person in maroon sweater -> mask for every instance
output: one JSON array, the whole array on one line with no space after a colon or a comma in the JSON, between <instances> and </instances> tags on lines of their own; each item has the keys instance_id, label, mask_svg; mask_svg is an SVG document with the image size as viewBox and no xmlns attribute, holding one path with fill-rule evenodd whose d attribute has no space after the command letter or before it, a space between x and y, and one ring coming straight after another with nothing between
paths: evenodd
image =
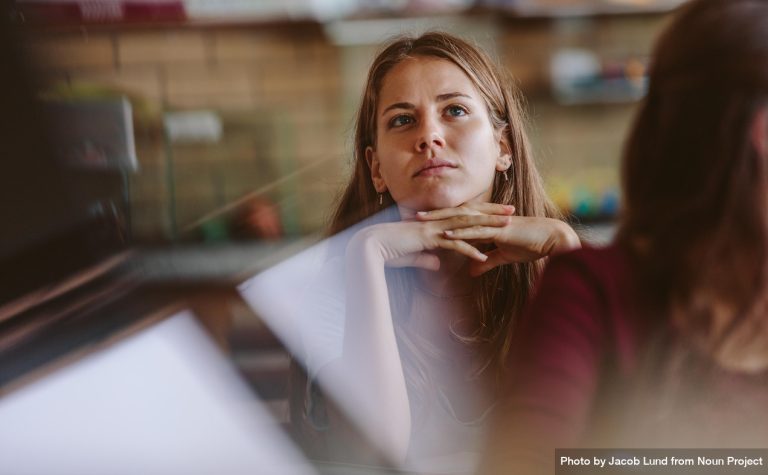
<instances>
[{"instance_id":1,"label":"person in maroon sweater","mask_svg":"<svg viewBox=\"0 0 768 475\"><path fill-rule=\"evenodd\" d=\"M682 7L655 46L649 88L626 145L623 161L624 204L616 242L606 249L586 249L552 258L524 315L509 366L509 391L498 409L497 426L489 442L483 473L554 473L555 447L765 447L768 442L768 203L768 0L696 0Z\"/></svg>"}]
</instances>

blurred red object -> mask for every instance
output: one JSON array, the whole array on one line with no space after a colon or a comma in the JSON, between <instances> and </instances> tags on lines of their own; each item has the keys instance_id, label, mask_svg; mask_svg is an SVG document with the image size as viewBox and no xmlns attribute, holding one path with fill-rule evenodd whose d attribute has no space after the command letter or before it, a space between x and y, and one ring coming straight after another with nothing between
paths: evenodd
<instances>
[{"instance_id":1,"label":"blurred red object","mask_svg":"<svg viewBox=\"0 0 768 475\"><path fill-rule=\"evenodd\" d=\"M283 228L278 207L268 199L264 197L260 197L251 200L240 207L237 212L233 220L233 234L235 238L246 239L278 240L284 236Z\"/></svg>"},{"instance_id":2,"label":"blurred red object","mask_svg":"<svg viewBox=\"0 0 768 475\"><path fill-rule=\"evenodd\" d=\"M51 0L47 1L39 0L18 0L17 8L27 22L46 25L60 25L112 23L138 23L182 21L187 19L183 0Z\"/></svg>"}]
</instances>

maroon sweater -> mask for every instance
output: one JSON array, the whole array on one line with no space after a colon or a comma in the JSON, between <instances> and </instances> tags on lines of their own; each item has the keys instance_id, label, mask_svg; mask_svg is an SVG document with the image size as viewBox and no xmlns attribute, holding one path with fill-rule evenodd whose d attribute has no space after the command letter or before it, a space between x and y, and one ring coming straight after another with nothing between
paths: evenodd
<instances>
[{"instance_id":1,"label":"maroon sweater","mask_svg":"<svg viewBox=\"0 0 768 475\"><path fill-rule=\"evenodd\" d=\"M604 249L586 248L552 258L524 315L510 362L510 383L507 394L499 405L499 416L489 444L491 453L486 465L487 473L553 473L554 448L583 446L606 447L690 447L763 446L768 441L762 433L756 440L752 432L746 440L734 435L743 434L744 425L762 429L768 421L768 374L746 375L717 370L717 377L712 378L712 365L709 361L706 383L693 389L678 384L677 374L691 375L687 369L675 371L668 351L655 351L666 332L666 320L638 311L640 299L628 256L615 245Z\"/></svg>"}]
</instances>

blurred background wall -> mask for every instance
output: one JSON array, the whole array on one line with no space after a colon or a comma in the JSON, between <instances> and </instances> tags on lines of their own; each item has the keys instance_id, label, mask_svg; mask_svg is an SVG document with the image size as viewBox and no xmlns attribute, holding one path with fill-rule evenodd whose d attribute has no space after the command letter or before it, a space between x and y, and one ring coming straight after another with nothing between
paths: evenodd
<instances>
[{"instance_id":1,"label":"blurred background wall","mask_svg":"<svg viewBox=\"0 0 768 475\"><path fill-rule=\"evenodd\" d=\"M38 92L52 112L59 158L78 169L79 182L53 177L50 182L80 189L77 212L107 220L115 241L135 248L131 266L150 285L182 297L231 355L244 375L281 421L287 421L286 385L290 356L239 295L234 286L315 242L323 230L336 198L350 171L354 115L368 68L379 45L392 35L438 29L456 33L483 46L514 76L525 95L535 154L551 197L581 229L583 238L599 242L609 239L620 205L618 174L622 143L639 99L643 96L652 41L679 0L156 0L16 0L14 15L25 36L27 54L37 71ZM73 246L68 241L29 273L35 286ZM39 214L43 223L70 219L46 202ZM35 190L25 194L5 193L20 206ZM30 168L29 175L58 172ZM76 246L89 250L89 241Z\"/></svg>"},{"instance_id":2,"label":"blurred background wall","mask_svg":"<svg viewBox=\"0 0 768 475\"><path fill-rule=\"evenodd\" d=\"M138 169L126 174L124 203L134 241L193 240L225 241L245 236L260 237L249 223L277 221L278 231L261 237L296 236L321 232L338 191L346 181L351 160L353 117L368 66L380 42L397 33L441 29L460 34L484 46L516 77L527 99L534 150L551 197L578 222L588 224L611 223L619 209L618 166L622 143L637 102L642 95L652 41L674 4L649 1L626 2L549 0L537 2L359 2L92 2L17 2L43 82L41 95L61 101L127 96L131 106Z\"/></svg>"}]
</instances>

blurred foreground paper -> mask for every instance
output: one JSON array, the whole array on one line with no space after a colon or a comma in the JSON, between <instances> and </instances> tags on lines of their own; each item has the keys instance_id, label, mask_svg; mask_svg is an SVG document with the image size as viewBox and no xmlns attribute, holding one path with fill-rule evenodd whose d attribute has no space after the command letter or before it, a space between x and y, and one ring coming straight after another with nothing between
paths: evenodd
<instances>
[{"instance_id":1,"label":"blurred foreground paper","mask_svg":"<svg viewBox=\"0 0 768 475\"><path fill-rule=\"evenodd\" d=\"M10 474L134 475L139 474L310 474L314 473L273 420L189 312L181 312L175 315L0 398L0 472Z\"/></svg>"}]
</instances>

